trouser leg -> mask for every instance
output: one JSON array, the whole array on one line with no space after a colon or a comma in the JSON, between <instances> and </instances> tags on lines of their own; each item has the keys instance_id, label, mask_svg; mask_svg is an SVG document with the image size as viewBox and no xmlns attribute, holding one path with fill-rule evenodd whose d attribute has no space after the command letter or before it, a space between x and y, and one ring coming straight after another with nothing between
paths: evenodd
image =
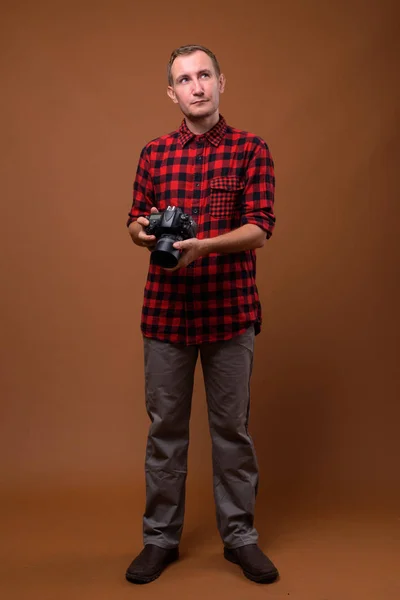
<instances>
[{"instance_id":1,"label":"trouser leg","mask_svg":"<svg viewBox=\"0 0 400 600\"><path fill-rule=\"evenodd\" d=\"M195 366L198 352L197 347L188 347L166 343L144 337L145 377L146 407L151 423L148 436L145 465L146 483L146 506L143 521L144 544L150 543L167 548L176 547L179 543L182 532L183 525L187 468L187 456L189 440L189 425Z\"/></svg>"},{"instance_id":2,"label":"trouser leg","mask_svg":"<svg viewBox=\"0 0 400 600\"><path fill-rule=\"evenodd\" d=\"M201 345L201 357L207 398L209 423L212 443L214 496L216 505L217 523L220 534L225 546L233 548L258 542L258 534L253 525L254 519L255 501L258 485L258 466L253 442L248 432L248 425L250 398L250 380L253 360L254 338L254 328L252 327L243 334L228 341Z\"/></svg>"}]
</instances>

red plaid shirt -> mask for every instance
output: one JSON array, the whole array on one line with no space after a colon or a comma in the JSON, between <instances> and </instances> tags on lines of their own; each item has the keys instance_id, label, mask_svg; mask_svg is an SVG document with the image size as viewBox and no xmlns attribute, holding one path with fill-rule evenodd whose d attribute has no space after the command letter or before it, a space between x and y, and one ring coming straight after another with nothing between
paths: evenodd
<instances>
[{"instance_id":1,"label":"red plaid shirt","mask_svg":"<svg viewBox=\"0 0 400 600\"><path fill-rule=\"evenodd\" d=\"M255 135L229 127L221 115L219 122L204 135L195 135L188 128L184 119L178 130L150 142L142 149L134 184L132 209L129 214L128 225L142 214L149 214L152 206L163 212L169 205L178 206L197 222L197 237L201 239L221 235L246 224L255 224L265 231L267 239L271 236L275 221L273 209L275 183L272 158L265 142ZM254 249L230 254L210 254L195 261L187 267L171 272L150 263L144 294L141 327L144 336L179 344L192 345L229 339L244 332L253 323L258 334L261 327L261 308L256 283L256 258Z\"/></svg>"}]
</instances>

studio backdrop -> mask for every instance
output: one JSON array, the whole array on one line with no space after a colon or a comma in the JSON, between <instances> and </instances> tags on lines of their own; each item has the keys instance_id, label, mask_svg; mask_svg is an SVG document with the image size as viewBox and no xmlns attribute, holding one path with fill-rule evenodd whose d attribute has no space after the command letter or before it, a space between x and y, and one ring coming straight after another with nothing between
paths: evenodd
<instances>
[{"instance_id":1,"label":"studio backdrop","mask_svg":"<svg viewBox=\"0 0 400 600\"><path fill-rule=\"evenodd\" d=\"M174 47L199 42L215 51L228 82L219 109L230 125L256 133L268 142L276 167L276 231L258 254L258 282L263 310L263 330L256 342L250 426L257 448L264 496L289 499L293 506L319 499L336 502L355 499L382 505L399 501L398 287L398 240L399 88L395 85L399 46L395 22L395 1L301 2L213 2L205 0L188 14L187 2L83 2L3 2L1 10L1 274L1 486L127 484L143 491L143 463L148 420L145 410L140 312L149 254L133 245L125 226L140 149L150 140L179 127L182 116L166 95L166 64ZM211 489L211 453L200 365L196 377L192 421L189 486Z\"/></svg>"}]
</instances>

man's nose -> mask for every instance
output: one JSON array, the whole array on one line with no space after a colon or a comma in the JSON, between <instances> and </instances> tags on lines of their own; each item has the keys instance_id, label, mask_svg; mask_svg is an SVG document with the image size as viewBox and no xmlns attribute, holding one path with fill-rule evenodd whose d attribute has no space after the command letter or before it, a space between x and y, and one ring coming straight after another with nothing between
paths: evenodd
<instances>
[{"instance_id":1,"label":"man's nose","mask_svg":"<svg viewBox=\"0 0 400 600\"><path fill-rule=\"evenodd\" d=\"M193 87L193 94L198 95L203 95L204 93L204 91L201 82L198 80L194 80Z\"/></svg>"}]
</instances>

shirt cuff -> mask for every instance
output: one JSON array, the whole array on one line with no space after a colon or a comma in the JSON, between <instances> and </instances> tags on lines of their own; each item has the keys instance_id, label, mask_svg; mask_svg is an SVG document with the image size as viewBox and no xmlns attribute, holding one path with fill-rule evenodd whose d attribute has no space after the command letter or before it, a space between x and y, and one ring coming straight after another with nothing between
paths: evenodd
<instances>
[{"instance_id":1,"label":"shirt cuff","mask_svg":"<svg viewBox=\"0 0 400 600\"><path fill-rule=\"evenodd\" d=\"M241 221L242 225L248 224L252 224L257 226L261 228L266 234L267 240L271 237L274 227L275 223L275 219L270 219L263 215L262 216L252 215L243 215Z\"/></svg>"}]
</instances>

